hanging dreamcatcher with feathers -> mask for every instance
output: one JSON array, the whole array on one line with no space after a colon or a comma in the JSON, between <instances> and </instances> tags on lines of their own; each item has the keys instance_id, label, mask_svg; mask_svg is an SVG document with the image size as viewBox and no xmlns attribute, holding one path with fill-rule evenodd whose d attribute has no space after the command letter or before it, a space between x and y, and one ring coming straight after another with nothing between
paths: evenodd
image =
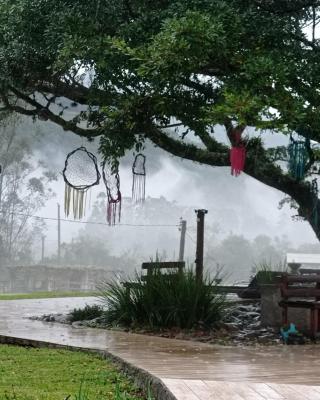
<instances>
[{"instance_id":1,"label":"hanging dreamcatcher with feathers","mask_svg":"<svg viewBox=\"0 0 320 400\"><path fill-rule=\"evenodd\" d=\"M132 200L137 203L139 203L144 202L145 198L145 191L146 173L146 169L145 165L146 161L146 156L144 156L144 155L140 153L136 155L132 168L133 177L132 190Z\"/></svg>"},{"instance_id":2,"label":"hanging dreamcatcher with feathers","mask_svg":"<svg viewBox=\"0 0 320 400\"><path fill-rule=\"evenodd\" d=\"M120 223L121 215L122 197L120 189L119 164L117 164L114 166L109 163L105 160L102 165L102 174L107 193L107 221L109 225L115 225L117 220Z\"/></svg>"},{"instance_id":3,"label":"hanging dreamcatcher with feathers","mask_svg":"<svg viewBox=\"0 0 320 400\"><path fill-rule=\"evenodd\" d=\"M65 181L65 195L64 208L66 217L68 217L72 208L72 211L74 219L81 219L85 215L87 192L91 187L99 184L101 176L99 171L96 157L85 148L86 147L81 146L68 154L65 161L65 166L62 173Z\"/></svg>"}]
</instances>

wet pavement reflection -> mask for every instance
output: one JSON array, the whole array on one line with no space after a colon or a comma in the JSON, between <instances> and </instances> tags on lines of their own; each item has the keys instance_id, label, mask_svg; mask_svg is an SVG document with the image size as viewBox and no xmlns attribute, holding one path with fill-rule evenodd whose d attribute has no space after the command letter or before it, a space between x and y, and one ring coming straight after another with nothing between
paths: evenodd
<instances>
[{"instance_id":1,"label":"wet pavement reflection","mask_svg":"<svg viewBox=\"0 0 320 400\"><path fill-rule=\"evenodd\" d=\"M316 345L294 346L241 347L223 346L216 346L194 342L168 339L122 332L88 328L73 328L67 325L30 320L28 317L52 313L65 313L73 309L97 302L94 298L61 298L55 299L0 301L0 335L4 335L87 348L95 348L105 350L156 375L161 378L174 379L240 382L267 382L291 384L319 385L320 367L320 347Z\"/></svg>"}]
</instances>

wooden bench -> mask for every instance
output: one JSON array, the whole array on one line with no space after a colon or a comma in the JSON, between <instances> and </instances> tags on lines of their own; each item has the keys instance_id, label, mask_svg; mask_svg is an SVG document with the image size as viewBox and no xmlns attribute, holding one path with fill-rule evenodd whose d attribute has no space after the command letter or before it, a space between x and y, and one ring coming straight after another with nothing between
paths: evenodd
<instances>
[{"instance_id":1,"label":"wooden bench","mask_svg":"<svg viewBox=\"0 0 320 400\"><path fill-rule=\"evenodd\" d=\"M142 263L141 270L142 268L141 280L147 283L149 279L155 271L161 271L161 274L168 277L168 279L179 274L183 272L185 268L185 261L178 261L176 262L146 262ZM139 285L139 282L124 282L122 283L126 288L129 293L130 289ZM174 270L169 274L162 274L162 270ZM148 273L143 274L144 270Z\"/></svg>"},{"instance_id":2,"label":"wooden bench","mask_svg":"<svg viewBox=\"0 0 320 400\"><path fill-rule=\"evenodd\" d=\"M300 267L299 272L301 275L310 274L320 274L320 269L308 268L301 268Z\"/></svg>"},{"instance_id":3,"label":"wooden bench","mask_svg":"<svg viewBox=\"0 0 320 400\"><path fill-rule=\"evenodd\" d=\"M283 310L282 317L283 326L288 324L288 308L293 308L310 309L310 331L313 338L314 338L319 330L319 321L320 299L320 274L312 274L294 275L282 274L280 282L280 286L282 299L279 303Z\"/></svg>"},{"instance_id":4,"label":"wooden bench","mask_svg":"<svg viewBox=\"0 0 320 400\"><path fill-rule=\"evenodd\" d=\"M174 271L169 274L162 274L164 275L173 276L183 272L185 268L185 262L183 261L179 261L175 262L144 262L141 267L142 271L147 271L147 275L142 275L142 280L147 281L150 276L157 270L162 272L164 270L172 270Z\"/></svg>"}]
</instances>

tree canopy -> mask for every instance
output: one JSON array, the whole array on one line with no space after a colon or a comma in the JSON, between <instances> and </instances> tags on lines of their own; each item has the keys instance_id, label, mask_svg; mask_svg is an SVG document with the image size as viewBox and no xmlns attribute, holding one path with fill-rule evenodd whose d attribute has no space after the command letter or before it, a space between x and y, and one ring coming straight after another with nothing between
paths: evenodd
<instances>
[{"instance_id":1,"label":"tree canopy","mask_svg":"<svg viewBox=\"0 0 320 400\"><path fill-rule=\"evenodd\" d=\"M309 177L318 159L315 150L307 167L309 176L304 181L296 179L278 164L283 158L283 149L266 149L263 142L263 131L268 129L284 133L296 132L318 143L320 139L319 87L320 79L320 45L316 35L320 2L315 0L117 0L3 0L0 5L0 94L3 112L11 111L54 122L66 130L90 139L100 136L100 150L105 158L116 161L128 150L140 151L146 139L175 156L214 166L229 166L229 146L217 139L215 132L217 126L223 126L231 145L235 144L235 134L239 132L245 135L247 126L262 130L262 140L248 136L245 140L247 155L245 172L256 179L289 195L298 206L298 214L309 221L316 234L320 239L320 218L314 218L315 210L320 214L320 204L312 190Z\"/></svg>"}]
</instances>

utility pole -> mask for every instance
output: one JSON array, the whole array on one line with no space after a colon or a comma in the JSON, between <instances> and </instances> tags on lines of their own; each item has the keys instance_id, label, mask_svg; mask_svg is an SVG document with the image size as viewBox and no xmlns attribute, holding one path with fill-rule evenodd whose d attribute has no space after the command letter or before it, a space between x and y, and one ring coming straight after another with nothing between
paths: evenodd
<instances>
[{"instance_id":1,"label":"utility pole","mask_svg":"<svg viewBox=\"0 0 320 400\"><path fill-rule=\"evenodd\" d=\"M180 233L180 244L179 253L179 257L178 261L184 261L185 242L186 231L187 227L187 221L185 220L181 220L180 229L179 227Z\"/></svg>"},{"instance_id":2,"label":"utility pole","mask_svg":"<svg viewBox=\"0 0 320 400\"><path fill-rule=\"evenodd\" d=\"M42 239L42 247L41 256L41 260L42 264L44 263L45 249L45 236L43 235L41 239Z\"/></svg>"},{"instance_id":3,"label":"utility pole","mask_svg":"<svg viewBox=\"0 0 320 400\"><path fill-rule=\"evenodd\" d=\"M58 202L57 206L58 218L58 263L60 266L61 262L61 227L60 210L60 205Z\"/></svg>"},{"instance_id":4,"label":"utility pole","mask_svg":"<svg viewBox=\"0 0 320 400\"><path fill-rule=\"evenodd\" d=\"M195 211L197 215L197 235L196 254L196 258L195 262L196 266L196 277L198 281L202 281L203 277L203 265L204 243L204 221L205 215L208 211L204 209L199 209L201 210L195 210Z\"/></svg>"}]
</instances>

